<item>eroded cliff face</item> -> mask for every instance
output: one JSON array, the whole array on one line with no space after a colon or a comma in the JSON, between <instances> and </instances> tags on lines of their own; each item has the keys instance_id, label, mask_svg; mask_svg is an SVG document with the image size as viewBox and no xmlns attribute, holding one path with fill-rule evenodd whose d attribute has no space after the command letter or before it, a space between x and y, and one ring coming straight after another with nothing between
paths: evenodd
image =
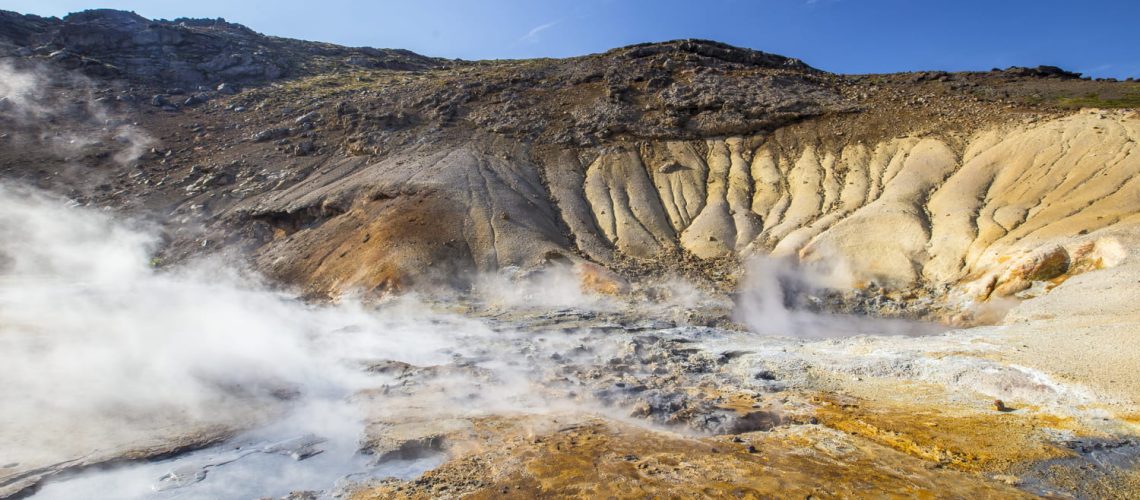
<instances>
[{"instance_id":1,"label":"eroded cliff face","mask_svg":"<svg viewBox=\"0 0 1140 500\"><path fill-rule=\"evenodd\" d=\"M588 259L607 266L630 261L665 271L681 272L676 255L688 254L700 261L743 261L751 257L789 258L811 269L822 286L841 291L871 289L893 292L919 292L939 300L945 318L972 321L978 305L1008 297L1038 295L1076 273L1118 264L1128 252L1118 233L1133 233L1140 201L1140 158L1135 152L1140 119L1134 113L1088 110L1052 118L1008 123L960 134L915 133L847 143L833 139L811 121L759 135L690 141L627 142L599 148L535 148L499 140L468 141L451 148L391 156L375 164L352 158L326 167L283 192L243 202L236 208L272 225L276 235L258 251L260 264L319 293L384 289L445 278L460 286L470 274L516 267L526 270ZM278 214L325 213L328 219L310 227Z\"/></svg>"},{"instance_id":2,"label":"eroded cliff face","mask_svg":"<svg viewBox=\"0 0 1140 500\"><path fill-rule=\"evenodd\" d=\"M1135 114L1091 110L1050 120L993 127L964 136L902 135L874 142L825 146L809 123L762 136L718 138L700 142L647 143L601 152L585 169L584 197L605 241L622 254L643 258L679 247L701 258L762 256L789 257L826 269L829 285L841 288L926 289L947 290L961 301L983 301L1024 292L1036 282L1063 280L1069 274L1116 264L1127 253L1118 240L1106 234L1131 230L1138 220L1140 156L1135 154L1139 120Z\"/></svg>"}]
</instances>

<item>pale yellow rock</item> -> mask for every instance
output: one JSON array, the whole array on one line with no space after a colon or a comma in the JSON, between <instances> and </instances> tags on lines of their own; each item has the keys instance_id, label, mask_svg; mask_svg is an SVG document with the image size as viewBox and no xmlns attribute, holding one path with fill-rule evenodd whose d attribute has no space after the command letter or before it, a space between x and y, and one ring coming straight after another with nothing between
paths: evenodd
<instances>
[{"instance_id":1,"label":"pale yellow rock","mask_svg":"<svg viewBox=\"0 0 1140 500\"><path fill-rule=\"evenodd\" d=\"M841 210L847 212L853 211L863 205L867 200L870 186L868 176L868 171L870 159L870 155L865 146L860 144L844 147L838 166L844 168L846 172L839 202Z\"/></svg>"},{"instance_id":2,"label":"pale yellow rock","mask_svg":"<svg viewBox=\"0 0 1140 500\"><path fill-rule=\"evenodd\" d=\"M580 159L573 151L565 150L552 159L546 171L547 182L552 199L557 206L561 218L575 237L577 247L587 256L594 261L607 264L613 260L613 249L599 229L594 215L582 189L584 182L584 174Z\"/></svg>"},{"instance_id":3,"label":"pale yellow rock","mask_svg":"<svg viewBox=\"0 0 1140 500\"><path fill-rule=\"evenodd\" d=\"M840 193L840 184L837 178L837 158L835 154L831 152L826 152L821 158L820 164L824 175L820 186L822 193L821 207L819 214L827 214L836 208Z\"/></svg>"},{"instance_id":4,"label":"pale yellow rock","mask_svg":"<svg viewBox=\"0 0 1140 500\"><path fill-rule=\"evenodd\" d=\"M655 190L637 153L633 151L619 151L601 155L587 170L584 189L600 228L608 239L621 251L633 256L647 258L657 254L661 249L672 245L675 238Z\"/></svg>"},{"instance_id":5,"label":"pale yellow rock","mask_svg":"<svg viewBox=\"0 0 1140 500\"><path fill-rule=\"evenodd\" d=\"M749 163L744 159L745 145L742 138L731 138L726 140L730 155L729 157L730 165L728 175L728 187L726 198L735 229L733 251L738 252L743 251L762 229L762 222L759 216L752 211L753 187Z\"/></svg>"},{"instance_id":6,"label":"pale yellow rock","mask_svg":"<svg viewBox=\"0 0 1140 500\"><path fill-rule=\"evenodd\" d=\"M769 214L780 198L785 190L782 185L782 175L778 167L775 155L771 149L766 147L761 147L753 156L751 167L751 175L754 180L754 194L751 208L753 212L763 217ZM762 221L767 224L767 218Z\"/></svg>"},{"instance_id":7,"label":"pale yellow rock","mask_svg":"<svg viewBox=\"0 0 1140 500\"><path fill-rule=\"evenodd\" d=\"M772 228L766 228L762 236L772 245L776 244L781 239L794 230L809 223L819 214L823 198L821 187L824 174L819 158L814 147L809 146L802 153L791 169L788 176L790 203L779 223Z\"/></svg>"},{"instance_id":8,"label":"pale yellow rock","mask_svg":"<svg viewBox=\"0 0 1140 500\"><path fill-rule=\"evenodd\" d=\"M926 247L930 237L924 203L928 192L956 166L956 157L944 143L933 139L926 139L914 145L904 160L893 162L899 164L895 178L887 184L880 198L864 207L820 235L801 252L806 261L841 261L858 274L852 278L857 282L874 281L893 287L908 286L918 279L918 272L927 259Z\"/></svg>"},{"instance_id":9,"label":"pale yellow rock","mask_svg":"<svg viewBox=\"0 0 1140 500\"><path fill-rule=\"evenodd\" d=\"M665 143L663 148L657 145L646 145L647 166L649 167L663 206L672 226L678 233L691 224L693 219L703 209L705 202L708 167L691 143L676 141Z\"/></svg>"},{"instance_id":10,"label":"pale yellow rock","mask_svg":"<svg viewBox=\"0 0 1140 500\"><path fill-rule=\"evenodd\" d=\"M724 141L711 140L707 143L709 150L707 161L709 172L707 190L707 199L703 210L694 219L692 223L681 235L681 246L701 258L718 257L733 254L736 249L736 230L728 200L730 160L728 146Z\"/></svg>"}]
</instances>

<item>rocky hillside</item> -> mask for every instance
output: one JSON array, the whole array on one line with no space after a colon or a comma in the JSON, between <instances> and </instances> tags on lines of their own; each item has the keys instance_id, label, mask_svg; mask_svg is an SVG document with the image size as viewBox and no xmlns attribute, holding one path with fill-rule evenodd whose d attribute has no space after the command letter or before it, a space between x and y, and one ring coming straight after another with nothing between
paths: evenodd
<instances>
[{"instance_id":1,"label":"rocky hillside","mask_svg":"<svg viewBox=\"0 0 1140 500\"><path fill-rule=\"evenodd\" d=\"M135 211L167 224L169 260L208 250L242 250L265 273L319 297L351 291L384 292L439 285L465 287L476 273L598 263L631 279L672 273L701 278L728 290L739 276L743 258L772 255L807 264L832 307L970 321L986 318L993 299L1040 295L1076 273L1120 263L1134 234L1140 193L1136 145L1140 83L1089 80L1054 67L1016 68L986 72L837 76L784 57L697 39L640 45L570 59L478 62L444 61L401 51L349 48L268 37L222 20L150 21L130 13L99 9L56 19L0 14L0 50L10 70L42 83L5 106L77 129L69 134L116 138L61 147L60 129L42 130L16 112L4 118L12 131L0 139L3 173L94 203Z\"/></svg>"},{"instance_id":2,"label":"rocky hillside","mask_svg":"<svg viewBox=\"0 0 1140 500\"><path fill-rule=\"evenodd\" d=\"M409 70L441 67L445 61L426 57L405 50L353 49L322 43L285 39L261 35L241 25L227 22L223 19L183 19L152 21L130 12L102 9L73 13L61 19L22 15L0 10L0 52L8 56L48 61L66 69L77 70L96 78L126 80L133 84L193 90L201 86L213 88L219 85L262 84L283 78L306 76L345 67L378 68Z\"/></svg>"}]
</instances>

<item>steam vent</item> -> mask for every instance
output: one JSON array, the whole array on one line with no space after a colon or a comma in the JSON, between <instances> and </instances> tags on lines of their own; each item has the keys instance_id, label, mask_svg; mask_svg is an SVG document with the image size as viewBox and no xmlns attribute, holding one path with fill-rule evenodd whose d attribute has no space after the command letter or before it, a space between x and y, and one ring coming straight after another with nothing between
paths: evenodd
<instances>
[{"instance_id":1,"label":"steam vent","mask_svg":"<svg viewBox=\"0 0 1140 500\"><path fill-rule=\"evenodd\" d=\"M56 18L0 11L0 498L66 499L809 498L1140 498L1140 82L1089 78L1053 66L855 75L828 72L797 59L696 38L640 44L577 57L470 61L269 36L223 19L152 20L124 10L90 10Z\"/></svg>"}]
</instances>

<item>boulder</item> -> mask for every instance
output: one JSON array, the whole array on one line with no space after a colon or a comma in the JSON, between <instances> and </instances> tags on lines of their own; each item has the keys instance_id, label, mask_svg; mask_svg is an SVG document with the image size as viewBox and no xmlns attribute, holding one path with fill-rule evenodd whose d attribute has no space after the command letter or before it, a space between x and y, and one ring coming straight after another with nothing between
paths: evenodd
<instances>
[{"instance_id":1,"label":"boulder","mask_svg":"<svg viewBox=\"0 0 1140 500\"><path fill-rule=\"evenodd\" d=\"M1000 297L1009 296L1030 288L1035 281L1046 281L1059 277L1068 271L1071 262L1069 254L1061 245L1053 245L1033 252L1017 260L1002 274L997 278L993 293Z\"/></svg>"},{"instance_id":2,"label":"boulder","mask_svg":"<svg viewBox=\"0 0 1140 500\"><path fill-rule=\"evenodd\" d=\"M281 139L287 137L292 133L291 129L284 127L277 127L263 130L254 134L251 139L255 142L264 142Z\"/></svg>"}]
</instances>

